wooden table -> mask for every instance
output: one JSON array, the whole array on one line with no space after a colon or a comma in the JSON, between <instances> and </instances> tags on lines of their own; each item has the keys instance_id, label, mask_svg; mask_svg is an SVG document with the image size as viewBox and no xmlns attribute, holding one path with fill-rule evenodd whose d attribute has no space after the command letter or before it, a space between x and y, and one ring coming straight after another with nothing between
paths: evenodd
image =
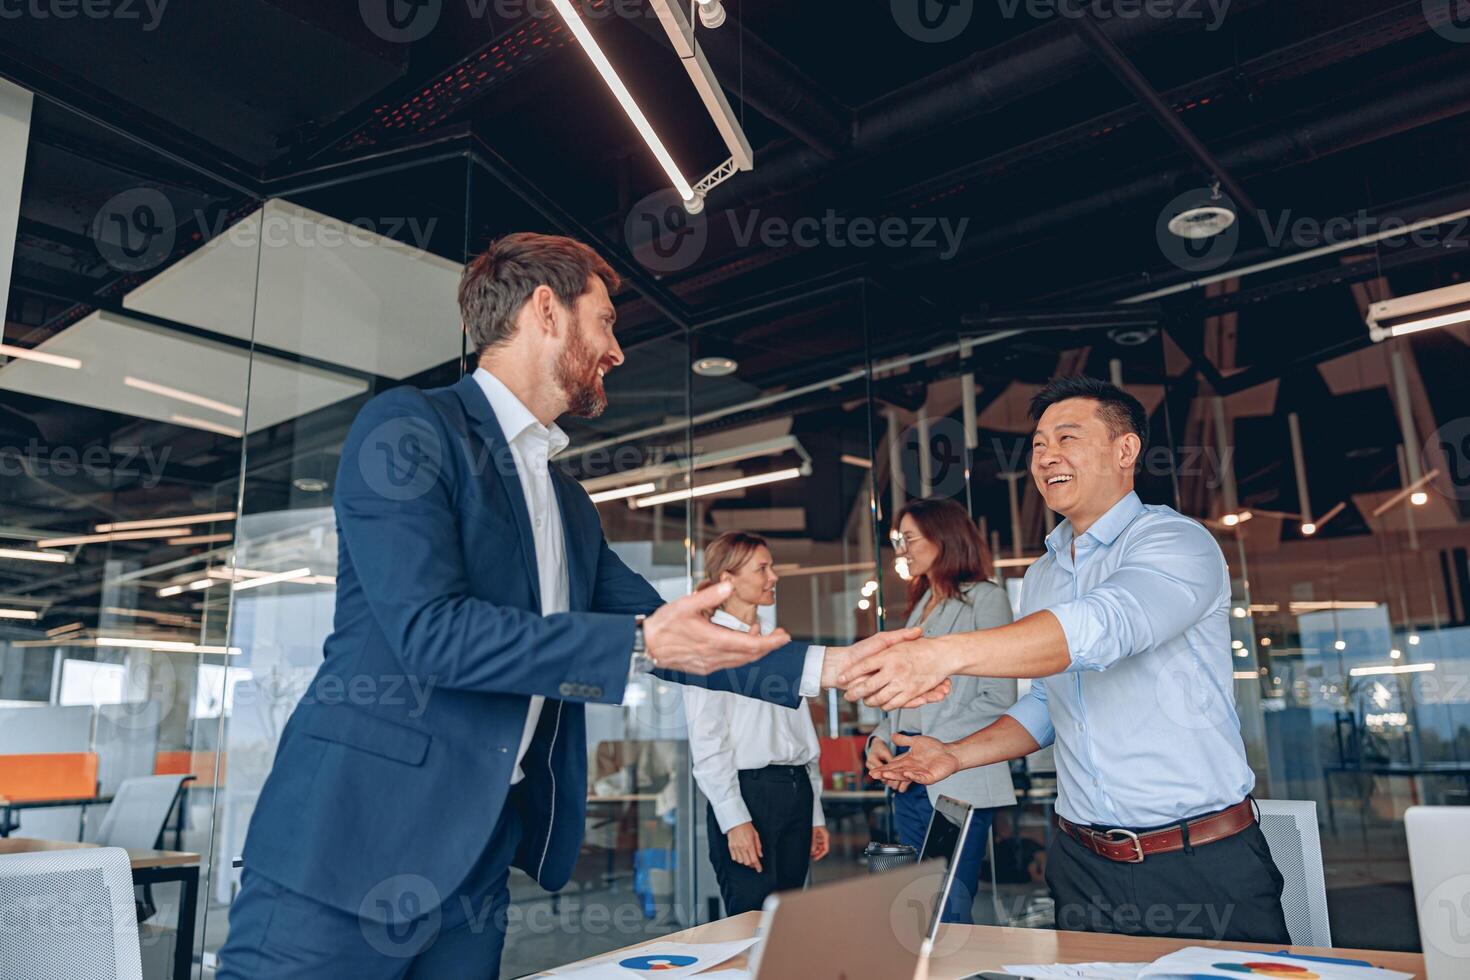
<instances>
[{"instance_id":1,"label":"wooden table","mask_svg":"<svg viewBox=\"0 0 1470 980\"><path fill-rule=\"evenodd\" d=\"M190 980L200 877L200 854L187 852L145 849L126 849L135 885L146 885L179 882L183 885L179 911L173 975L175 980ZM95 848L98 844L25 838L0 838L0 857L17 854Z\"/></svg>"},{"instance_id":2,"label":"wooden table","mask_svg":"<svg viewBox=\"0 0 1470 980\"><path fill-rule=\"evenodd\" d=\"M928 980L962 980L980 971L1002 971L1005 964L1084 962L1149 962L1183 947L1200 946L1267 952L1279 952L1281 945L1162 939L1034 929L951 925L944 928L966 932L964 945L953 952L930 960ZM745 939L755 934L762 913L751 912L649 941L707 943ZM1413 974L1419 980L1425 980L1424 960L1421 954L1338 948L1291 947L1292 951L1306 954L1366 960L1377 966ZM729 967L746 967L745 956L729 961ZM619 952L628 952L650 943L640 943ZM940 940L941 948L948 945L942 932Z\"/></svg>"}]
</instances>

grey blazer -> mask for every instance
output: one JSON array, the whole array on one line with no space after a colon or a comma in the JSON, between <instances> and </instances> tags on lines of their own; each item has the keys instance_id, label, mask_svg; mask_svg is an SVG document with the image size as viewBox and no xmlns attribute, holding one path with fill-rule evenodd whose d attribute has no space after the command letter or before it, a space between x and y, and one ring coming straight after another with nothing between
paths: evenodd
<instances>
[{"instance_id":1,"label":"grey blazer","mask_svg":"<svg viewBox=\"0 0 1470 980\"><path fill-rule=\"evenodd\" d=\"M1017 680L953 675L953 692L942 701L913 709L900 709L887 713L869 738L883 738L892 747L893 732L915 732L944 741L956 741L995 722L1017 699ZM924 636L936 636L1006 625L1014 620L1006 591L988 581L969 583L962 590L963 598L947 599L939 603L923 624ZM961 771L927 788L932 803L941 794L981 807L1009 806L1016 802L1008 763L1003 762ZM905 625L916 626L931 596L927 591Z\"/></svg>"}]
</instances>

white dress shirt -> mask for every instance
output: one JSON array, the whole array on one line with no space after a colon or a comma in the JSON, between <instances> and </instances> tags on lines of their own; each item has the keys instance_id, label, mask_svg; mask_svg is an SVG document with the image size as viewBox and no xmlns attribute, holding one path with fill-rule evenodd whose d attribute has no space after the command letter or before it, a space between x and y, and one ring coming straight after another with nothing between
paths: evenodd
<instances>
[{"instance_id":1,"label":"white dress shirt","mask_svg":"<svg viewBox=\"0 0 1470 980\"><path fill-rule=\"evenodd\" d=\"M494 375L480 367L473 375L489 401L511 450L529 514L533 536L543 616L569 611L569 583L561 509L551 482L548 462L567 447L570 438L553 422L549 427L540 423L524 404ZM513 786L525 777L520 765L529 747L545 701L543 696L532 695L511 781Z\"/></svg>"},{"instance_id":2,"label":"white dress shirt","mask_svg":"<svg viewBox=\"0 0 1470 980\"><path fill-rule=\"evenodd\" d=\"M794 709L729 693L687 686L683 690L694 778L712 806L721 831L728 833L731 828L752 820L741 794L738 770L758 770L772 765L807 766L813 788L813 826L825 826L821 802L822 782L819 741L805 699ZM723 610L716 610L710 621L718 625L747 632L751 628Z\"/></svg>"},{"instance_id":3,"label":"white dress shirt","mask_svg":"<svg viewBox=\"0 0 1470 980\"><path fill-rule=\"evenodd\" d=\"M566 449L570 439L558 425L543 426L523 403L493 374L480 367L472 375L486 396L509 445L528 510L534 539L535 563L538 570L542 616L569 611L569 583L561 509L550 478L549 461ZM806 654L799 690L801 697L814 697L820 693L820 678L826 647L813 644ZM520 765L533 737L546 698L532 695L511 781L513 786L525 777Z\"/></svg>"}]
</instances>

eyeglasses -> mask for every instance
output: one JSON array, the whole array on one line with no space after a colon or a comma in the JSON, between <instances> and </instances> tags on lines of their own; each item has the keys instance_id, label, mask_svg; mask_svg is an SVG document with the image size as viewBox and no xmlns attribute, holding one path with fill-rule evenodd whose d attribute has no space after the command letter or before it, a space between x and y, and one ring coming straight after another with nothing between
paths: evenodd
<instances>
[{"instance_id":1,"label":"eyeglasses","mask_svg":"<svg viewBox=\"0 0 1470 980\"><path fill-rule=\"evenodd\" d=\"M920 534L913 534L906 536L893 530L890 534L890 540L896 554L901 556L908 554L913 545L926 539Z\"/></svg>"}]
</instances>

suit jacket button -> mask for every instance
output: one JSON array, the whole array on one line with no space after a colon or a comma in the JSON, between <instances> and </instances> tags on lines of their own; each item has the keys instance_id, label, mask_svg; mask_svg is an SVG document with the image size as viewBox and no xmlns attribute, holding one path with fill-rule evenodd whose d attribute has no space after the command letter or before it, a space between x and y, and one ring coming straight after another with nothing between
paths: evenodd
<instances>
[{"instance_id":1,"label":"suit jacket button","mask_svg":"<svg viewBox=\"0 0 1470 980\"><path fill-rule=\"evenodd\" d=\"M574 696L574 692L575 686L569 683L562 683L558 689L560 694L564 696Z\"/></svg>"},{"instance_id":2,"label":"suit jacket button","mask_svg":"<svg viewBox=\"0 0 1470 980\"><path fill-rule=\"evenodd\" d=\"M595 699L603 697L603 693L602 688L593 686L589 689L587 697Z\"/></svg>"}]
</instances>

